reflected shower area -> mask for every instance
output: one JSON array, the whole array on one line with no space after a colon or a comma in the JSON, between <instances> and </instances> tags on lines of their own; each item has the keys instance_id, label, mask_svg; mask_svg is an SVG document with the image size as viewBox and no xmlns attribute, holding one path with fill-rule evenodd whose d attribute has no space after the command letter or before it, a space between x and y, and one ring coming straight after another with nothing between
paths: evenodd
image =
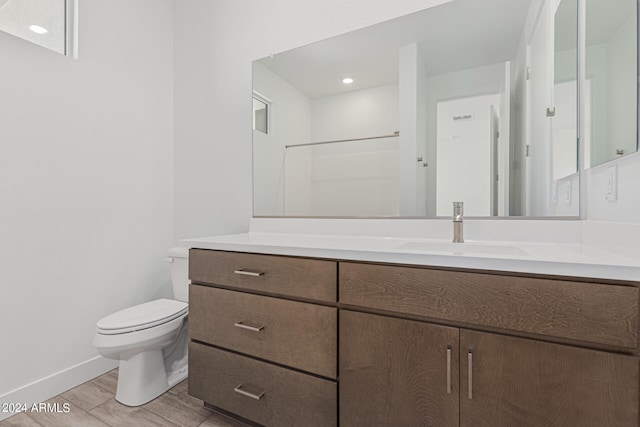
<instances>
[{"instance_id":1,"label":"reflected shower area","mask_svg":"<svg viewBox=\"0 0 640 427\"><path fill-rule=\"evenodd\" d=\"M312 215L331 216L398 216L399 196L399 134L391 134L342 140L324 141L313 143L286 145L284 162L284 214L288 216L308 216Z\"/></svg>"}]
</instances>

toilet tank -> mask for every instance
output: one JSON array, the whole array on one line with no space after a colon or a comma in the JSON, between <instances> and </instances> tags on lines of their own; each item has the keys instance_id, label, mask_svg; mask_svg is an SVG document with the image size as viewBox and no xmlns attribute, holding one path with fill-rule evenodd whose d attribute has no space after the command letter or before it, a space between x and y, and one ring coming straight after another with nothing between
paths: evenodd
<instances>
[{"instance_id":1,"label":"toilet tank","mask_svg":"<svg viewBox=\"0 0 640 427\"><path fill-rule=\"evenodd\" d=\"M188 302L188 290L190 282L188 278L188 264L189 248L183 247L175 247L170 249L169 250L168 254L171 264L171 276L173 288L174 299L181 301Z\"/></svg>"}]
</instances>

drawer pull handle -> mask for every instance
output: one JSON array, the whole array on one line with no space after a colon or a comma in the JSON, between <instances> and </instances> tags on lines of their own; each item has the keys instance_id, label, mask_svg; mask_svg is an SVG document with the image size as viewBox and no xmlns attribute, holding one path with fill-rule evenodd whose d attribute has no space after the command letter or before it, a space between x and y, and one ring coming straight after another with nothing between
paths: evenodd
<instances>
[{"instance_id":1,"label":"drawer pull handle","mask_svg":"<svg viewBox=\"0 0 640 427\"><path fill-rule=\"evenodd\" d=\"M473 382L472 377L472 371L473 373L472 364L473 360L472 355L472 351L470 348L468 351L468 398L470 401L473 397L472 386Z\"/></svg>"},{"instance_id":2,"label":"drawer pull handle","mask_svg":"<svg viewBox=\"0 0 640 427\"><path fill-rule=\"evenodd\" d=\"M264 326L252 326L245 324L244 325L244 321L241 321L233 324L235 325L233 326L243 329L249 330L255 332L259 332L264 329Z\"/></svg>"},{"instance_id":3,"label":"drawer pull handle","mask_svg":"<svg viewBox=\"0 0 640 427\"><path fill-rule=\"evenodd\" d=\"M448 345L447 350L447 393L451 395L451 365L452 349L451 345Z\"/></svg>"},{"instance_id":4,"label":"drawer pull handle","mask_svg":"<svg viewBox=\"0 0 640 427\"><path fill-rule=\"evenodd\" d=\"M265 274L264 272L259 272L241 269L237 270L233 270L235 274L248 276L257 277L261 276Z\"/></svg>"},{"instance_id":5,"label":"drawer pull handle","mask_svg":"<svg viewBox=\"0 0 640 427\"><path fill-rule=\"evenodd\" d=\"M260 400L264 395L265 394L264 392L260 392L257 394L252 393L241 389L244 385L245 384L241 384L234 388L234 392L241 394L241 395L249 397L256 400Z\"/></svg>"}]
</instances>

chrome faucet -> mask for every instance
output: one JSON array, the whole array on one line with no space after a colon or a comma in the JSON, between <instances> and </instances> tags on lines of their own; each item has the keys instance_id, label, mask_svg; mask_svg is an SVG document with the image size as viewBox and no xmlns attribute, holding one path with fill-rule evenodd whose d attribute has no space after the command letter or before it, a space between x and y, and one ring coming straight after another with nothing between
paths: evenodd
<instances>
[{"instance_id":1,"label":"chrome faucet","mask_svg":"<svg viewBox=\"0 0 640 427\"><path fill-rule=\"evenodd\" d=\"M453 243L464 243L463 232L463 202L453 202Z\"/></svg>"}]
</instances>

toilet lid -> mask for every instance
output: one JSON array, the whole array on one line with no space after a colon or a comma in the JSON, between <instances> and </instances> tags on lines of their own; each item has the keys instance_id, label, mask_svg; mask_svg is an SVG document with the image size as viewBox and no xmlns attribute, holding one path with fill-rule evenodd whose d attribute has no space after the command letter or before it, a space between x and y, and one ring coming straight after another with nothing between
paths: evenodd
<instances>
[{"instance_id":1,"label":"toilet lid","mask_svg":"<svg viewBox=\"0 0 640 427\"><path fill-rule=\"evenodd\" d=\"M97 322L97 329L99 333L106 334L114 334L130 332L138 330L145 329L168 322L181 316L186 314L188 310L188 304L185 302L166 299L159 299L153 301L134 306L111 314L103 318Z\"/></svg>"}]
</instances>

